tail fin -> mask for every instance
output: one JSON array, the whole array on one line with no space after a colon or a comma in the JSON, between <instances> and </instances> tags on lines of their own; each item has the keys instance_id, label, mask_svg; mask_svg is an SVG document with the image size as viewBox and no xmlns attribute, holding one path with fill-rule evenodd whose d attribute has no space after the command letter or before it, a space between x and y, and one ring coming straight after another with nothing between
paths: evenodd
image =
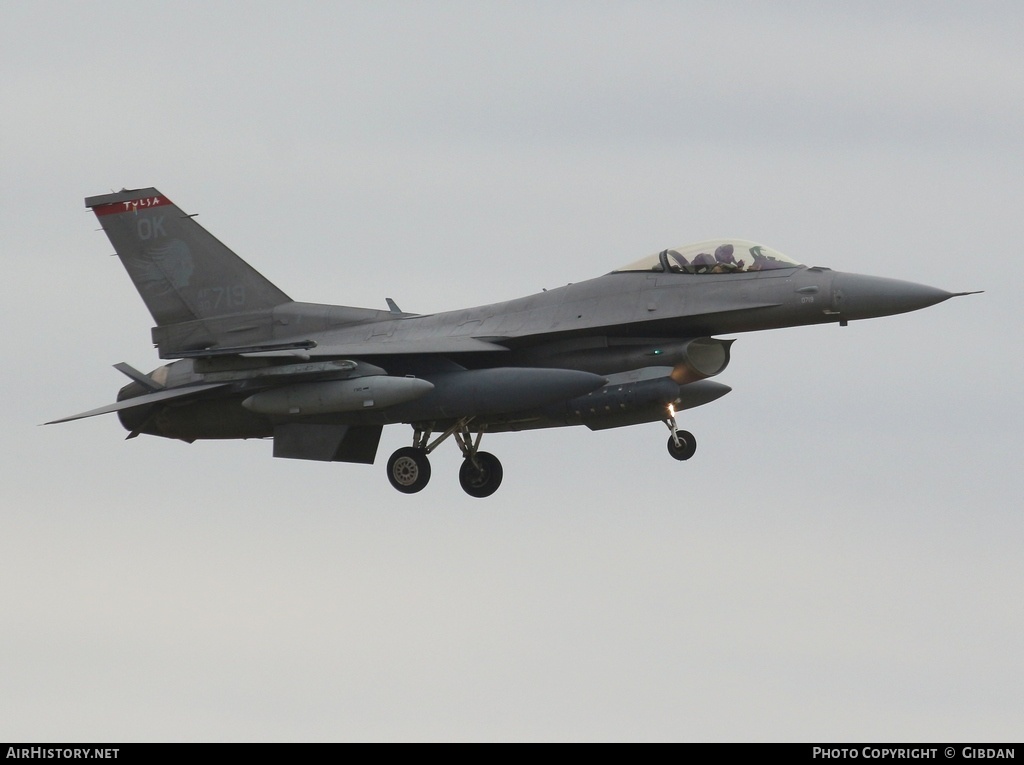
<instances>
[{"instance_id":1,"label":"tail fin","mask_svg":"<svg viewBox=\"0 0 1024 765\"><path fill-rule=\"evenodd\" d=\"M85 205L93 210L158 327L197 321L203 323L220 317L264 312L291 299L153 187L85 198Z\"/></svg>"}]
</instances>

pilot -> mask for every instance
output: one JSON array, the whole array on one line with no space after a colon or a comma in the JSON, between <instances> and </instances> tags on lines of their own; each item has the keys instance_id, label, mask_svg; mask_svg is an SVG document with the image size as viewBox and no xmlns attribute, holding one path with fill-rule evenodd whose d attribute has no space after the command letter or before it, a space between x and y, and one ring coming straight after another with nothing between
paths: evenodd
<instances>
[{"instance_id":1,"label":"pilot","mask_svg":"<svg viewBox=\"0 0 1024 765\"><path fill-rule=\"evenodd\" d=\"M734 256L734 249L732 244L723 244L718 247L715 252L715 256L716 264L712 270L712 273L732 273L744 270L745 261L741 260L737 262Z\"/></svg>"},{"instance_id":2,"label":"pilot","mask_svg":"<svg viewBox=\"0 0 1024 765\"><path fill-rule=\"evenodd\" d=\"M699 274L711 273L716 264L715 258L710 253L701 253L694 257L692 262L693 272Z\"/></svg>"}]
</instances>

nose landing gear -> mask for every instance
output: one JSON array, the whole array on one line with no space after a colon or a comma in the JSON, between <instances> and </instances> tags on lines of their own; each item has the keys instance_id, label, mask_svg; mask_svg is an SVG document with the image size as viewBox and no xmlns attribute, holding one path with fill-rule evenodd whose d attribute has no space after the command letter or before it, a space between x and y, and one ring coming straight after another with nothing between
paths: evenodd
<instances>
[{"instance_id":1,"label":"nose landing gear","mask_svg":"<svg viewBox=\"0 0 1024 765\"><path fill-rule=\"evenodd\" d=\"M674 459L682 461L690 459L696 453L696 440L692 433L684 430L679 430L677 425L674 406L669 404L668 411L669 416L663 421L669 429L671 434L667 443L668 452Z\"/></svg>"}]
</instances>

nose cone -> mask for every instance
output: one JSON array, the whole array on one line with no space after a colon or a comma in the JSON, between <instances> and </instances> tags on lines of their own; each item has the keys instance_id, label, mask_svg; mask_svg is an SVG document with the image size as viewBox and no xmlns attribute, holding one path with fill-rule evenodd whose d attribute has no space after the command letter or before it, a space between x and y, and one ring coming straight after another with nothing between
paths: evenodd
<instances>
[{"instance_id":1,"label":"nose cone","mask_svg":"<svg viewBox=\"0 0 1024 765\"><path fill-rule=\"evenodd\" d=\"M839 314L841 320L850 320L884 316L913 311L931 306L955 296L970 293L952 293L936 288L911 282L887 278L846 273L837 273L833 281L833 310Z\"/></svg>"}]
</instances>

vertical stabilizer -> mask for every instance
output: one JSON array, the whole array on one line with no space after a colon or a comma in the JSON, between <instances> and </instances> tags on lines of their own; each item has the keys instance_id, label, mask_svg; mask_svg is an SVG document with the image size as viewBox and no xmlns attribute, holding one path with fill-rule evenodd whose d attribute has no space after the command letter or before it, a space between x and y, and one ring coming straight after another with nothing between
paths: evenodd
<instances>
[{"instance_id":1,"label":"vertical stabilizer","mask_svg":"<svg viewBox=\"0 0 1024 765\"><path fill-rule=\"evenodd\" d=\"M291 300L286 295L153 187L86 198L85 205L93 210L158 327L235 315L259 313Z\"/></svg>"}]
</instances>

